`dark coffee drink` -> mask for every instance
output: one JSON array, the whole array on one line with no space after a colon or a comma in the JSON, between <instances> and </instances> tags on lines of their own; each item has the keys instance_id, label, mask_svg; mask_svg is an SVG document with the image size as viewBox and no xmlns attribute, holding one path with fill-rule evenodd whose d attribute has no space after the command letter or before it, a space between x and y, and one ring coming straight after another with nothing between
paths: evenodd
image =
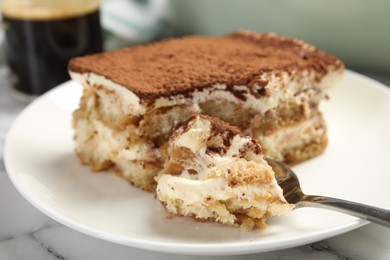
<instances>
[{"instance_id":1,"label":"dark coffee drink","mask_svg":"<svg viewBox=\"0 0 390 260\"><path fill-rule=\"evenodd\" d=\"M3 7L3 25L5 30L6 42L5 51L7 60L12 74L11 77L14 87L21 92L27 94L38 95L43 93L61 83L69 79L67 71L67 62L73 57L102 51L102 39L100 23L99 11L97 7L92 10L85 10L75 9L74 15L68 10L62 12L57 10L50 13L50 10L43 14L36 15L32 12L8 13Z\"/></svg>"}]
</instances>

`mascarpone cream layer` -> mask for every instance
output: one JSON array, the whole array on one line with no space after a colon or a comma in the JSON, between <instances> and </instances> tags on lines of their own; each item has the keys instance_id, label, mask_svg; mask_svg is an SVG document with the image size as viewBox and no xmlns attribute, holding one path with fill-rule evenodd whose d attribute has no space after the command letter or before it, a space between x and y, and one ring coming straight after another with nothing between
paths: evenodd
<instances>
[{"instance_id":1,"label":"mascarpone cream layer","mask_svg":"<svg viewBox=\"0 0 390 260\"><path fill-rule=\"evenodd\" d=\"M322 117L319 115L308 119L291 127L283 128L271 134L266 136L262 135L258 136L252 136L256 139L261 143L263 147L267 147L267 155L271 157L276 160L283 160L282 152L290 149L296 147L301 147L313 140L315 136L324 136L326 131L325 127L323 127Z\"/></svg>"},{"instance_id":2,"label":"mascarpone cream layer","mask_svg":"<svg viewBox=\"0 0 390 260\"><path fill-rule=\"evenodd\" d=\"M183 177L201 179L205 177L211 171L225 164L242 157L240 150L245 149L247 144L251 142L251 137L243 137L236 134L230 141L230 146L226 148L226 152L222 155L218 153L207 153L206 150L207 149L206 142L211 135L211 125L209 121L198 117L189 123L188 129L180 128L175 135L169 142L169 150L174 149L177 147L184 147L190 149L196 156L196 162L191 162L192 166L196 167L197 174L189 174L187 170L185 169L182 174ZM265 161L261 155L251 156L254 161L265 163ZM222 136L217 135L212 138L221 138L220 143L223 143ZM249 157L252 153L248 150L246 152Z\"/></svg>"},{"instance_id":3,"label":"mascarpone cream layer","mask_svg":"<svg viewBox=\"0 0 390 260\"><path fill-rule=\"evenodd\" d=\"M194 91L186 95L179 94L174 96L157 98L152 104L145 104L136 94L124 87L102 76L92 73L78 73L70 71L71 78L84 86L89 86L103 88L107 89L104 94L108 92L114 93L111 98L112 103L117 103L120 109L123 114L142 115L151 110L156 108L184 104L188 104L189 101L198 104L209 100L222 99L241 104L245 107L261 113L278 106L281 101L291 99L297 94L309 89L314 88L321 90L325 94L326 90L331 87L341 79L342 72L338 71L332 72L323 77L321 81L316 84L314 78L316 73L308 71L304 71L298 74L293 74L285 72L279 73L277 77L273 72L260 74L259 79L263 82L269 82L265 87L266 95L258 97L251 93L247 86L234 85L232 91L227 90L226 84L215 84L209 87ZM253 92L264 87L254 84L252 87ZM232 93L239 92L241 97L245 97L246 101L236 96Z\"/></svg>"}]
</instances>

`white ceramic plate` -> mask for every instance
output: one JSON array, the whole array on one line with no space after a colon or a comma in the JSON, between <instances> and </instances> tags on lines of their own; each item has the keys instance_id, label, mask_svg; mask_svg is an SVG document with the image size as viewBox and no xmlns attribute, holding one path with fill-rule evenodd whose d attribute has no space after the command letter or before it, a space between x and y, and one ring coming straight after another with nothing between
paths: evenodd
<instances>
[{"instance_id":1,"label":"white ceramic plate","mask_svg":"<svg viewBox=\"0 0 390 260\"><path fill-rule=\"evenodd\" d=\"M74 145L72 140L71 113L77 106L81 91L80 87L75 82L67 82L39 98L24 110L13 125L6 140L5 151L5 162L8 173L13 183L22 195L37 208L54 219L72 228L93 236L117 243L150 250L188 254L238 254L267 251L296 246L327 238L356 228L366 223L353 217L330 211L306 208L296 210L287 215L270 219L268 229L248 232L214 223L196 222L191 218L169 216L153 194L147 193L131 186L119 178L105 173L91 174L86 166L81 166L79 161L73 153ZM301 180L304 191L309 194L319 194L337 197L386 208L390 207L389 195L390 171L389 149L390 145L390 89L368 78L352 72L347 72L342 83L330 93L331 99L323 104L322 108L328 123L330 144L325 153L314 159L294 167Z\"/></svg>"}]
</instances>

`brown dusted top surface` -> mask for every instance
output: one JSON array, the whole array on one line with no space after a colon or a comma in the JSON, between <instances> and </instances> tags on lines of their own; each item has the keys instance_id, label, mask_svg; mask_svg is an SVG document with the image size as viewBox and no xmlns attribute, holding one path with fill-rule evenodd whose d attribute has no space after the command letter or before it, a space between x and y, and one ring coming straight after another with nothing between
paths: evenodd
<instances>
[{"instance_id":1,"label":"brown dusted top surface","mask_svg":"<svg viewBox=\"0 0 390 260\"><path fill-rule=\"evenodd\" d=\"M154 99L158 97L190 92L196 89L204 88L217 83L223 83L229 85L246 85L253 81L261 72L275 70L292 70L313 69L321 75L326 74L330 66L337 68L343 68L342 62L336 58L299 40L284 38L274 34L263 34L240 31L222 37L192 36L182 38L166 40L150 44L87 56L72 59L69 64L69 71L81 73L95 73L127 88L143 99Z\"/></svg>"}]
</instances>

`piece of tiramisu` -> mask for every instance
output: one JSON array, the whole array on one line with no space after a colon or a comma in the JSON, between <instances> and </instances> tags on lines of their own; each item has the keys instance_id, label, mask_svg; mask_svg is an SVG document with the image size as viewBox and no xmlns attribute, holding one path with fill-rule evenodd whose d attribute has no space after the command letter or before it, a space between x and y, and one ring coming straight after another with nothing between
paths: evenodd
<instances>
[{"instance_id":1,"label":"piece of tiramisu","mask_svg":"<svg viewBox=\"0 0 390 260\"><path fill-rule=\"evenodd\" d=\"M286 38L270 33L263 34L244 31L240 31L219 37L195 36L165 40L160 42L88 56L76 58L70 61L69 70L72 78L83 85L84 91L79 108L74 114L76 152L83 163L87 164L95 171L109 169L145 190L153 190L155 186L154 178L161 169L164 161L165 145L174 128L191 114L198 113L215 116L236 126L242 131L258 140L262 146L264 154L278 160L293 164L320 154L325 148L327 142L325 122L318 108L320 101L326 97L327 90L338 82L343 72L344 66L340 60L302 41Z\"/></svg>"},{"instance_id":2,"label":"piece of tiramisu","mask_svg":"<svg viewBox=\"0 0 390 260\"><path fill-rule=\"evenodd\" d=\"M260 145L253 139L244 135L236 128L215 118L202 115L193 115L178 128L169 139L167 151L167 160L162 171L157 176L157 197L166 207L172 213L185 216L192 216L204 220L212 220L231 225L240 225L247 229L251 229L255 226L264 228L266 219L271 216L280 215L291 210L293 206L287 203L283 196L283 192L276 182L272 168L268 165L262 154Z\"/></svg>"}]
</instances>

